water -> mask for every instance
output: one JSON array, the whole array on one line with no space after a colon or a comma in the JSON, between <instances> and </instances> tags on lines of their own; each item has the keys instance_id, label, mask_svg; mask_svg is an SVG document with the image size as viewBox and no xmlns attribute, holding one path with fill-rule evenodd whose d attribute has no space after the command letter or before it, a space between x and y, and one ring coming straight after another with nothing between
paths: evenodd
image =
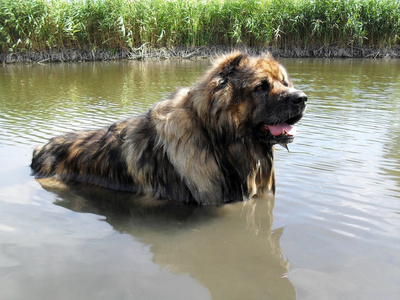
<instances>
[{"instance_id":1,"label":"water","mask_svg":"<svg viewBox=\"0 0 400 300\"><path fill-rule=\"evenodd\" d=\"M71 188L67 190L47 191L30 176L29 165L33 148L53 136L77 129L96 128L141 112L177 87L191 85L209 66L209 61L117 62L32 65L7 65L0 68L0 299L294 299L400 299L400 60L287 60L283 61L298 88L303 89L309 95L309 107L306 117L300 122L295 142L289 146L290 153L279 147L276 152L277 193L245 203L237 203L216 207L174 207L167 209L146 209L130 204L121 209L121 204L134 200L128 195L120 195L104 190L88 190L84 188Z\"/></svg>"}]
</instances>

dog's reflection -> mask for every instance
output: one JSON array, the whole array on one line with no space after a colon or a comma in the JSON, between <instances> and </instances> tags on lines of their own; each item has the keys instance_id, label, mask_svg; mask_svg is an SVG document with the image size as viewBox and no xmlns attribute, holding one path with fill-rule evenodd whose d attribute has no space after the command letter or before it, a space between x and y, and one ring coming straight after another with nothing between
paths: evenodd
<instances>
[{"instance_id":1,"label":"dog's reflection","mask_svg":"<svg viewBox=\"0 0 400 300\"><path fill-rule=\"evenodd\" d=\"M168 203L163 201L143 198L100 188L86 187L77 185L56 191L58 198L56 204L77 212L88 212L105 216L106 221L117 231L131 234L137 240L149 245L154 256L153 261L175 273L187 273L209 289L213 299L295 299L295 289L285 275L288 269L288 262L283 256L279 242L283 232L283 228L272 230L274 199L273 195L260 197L246 202L238 202L217 207L213 206L197 206Z\"/></svg>"}]
</instances>

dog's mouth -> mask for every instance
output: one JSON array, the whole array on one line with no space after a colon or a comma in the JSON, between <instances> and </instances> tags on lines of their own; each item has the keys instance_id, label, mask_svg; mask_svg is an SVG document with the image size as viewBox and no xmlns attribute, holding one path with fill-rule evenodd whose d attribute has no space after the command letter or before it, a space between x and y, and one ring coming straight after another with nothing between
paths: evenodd
<instances>
[{"instance_id":1,"label":"dog's mouth","mask_svg":"<svg viewBox=\"0 0 400 300\"><path fill-rule=\"evenodd\" d=\"M297 130L295 124L301 119L303 115L301 114L280 123L276 124L272 124L262 123L258 128L259 135L260 139L264 142L272 145L277 144L285 145L293 142Z\"/></svg>"},{"instance_id":2,"label":"dog's mouth","mask_svg":"<svg viewBox=\"0 0 400 300\"><path fill-rule=\"evenodd\" d=\"M273 125L269 125L265 124L261 126L259 130L260 132L261 138L263 142L271 145L278 144L283 145L287 149L286 145L294 141L294 137L296 133L296 127L287 123L288 122L284 122L279 124Z\"/></svg>"}]
</instances>

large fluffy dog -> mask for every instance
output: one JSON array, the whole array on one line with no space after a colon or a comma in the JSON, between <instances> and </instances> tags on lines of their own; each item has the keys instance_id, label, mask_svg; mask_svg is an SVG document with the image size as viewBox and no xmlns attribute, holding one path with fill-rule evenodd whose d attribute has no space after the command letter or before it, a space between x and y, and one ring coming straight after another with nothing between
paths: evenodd
<instances>
[{"instance_id":1,"label":"large fluffy dog","mask_svg":"<svg viewBox=\"0 0 400 300\"><path fill-rule=\"evenodd\" d=\"M307 97L302 91L294 89L285 68L268 55L252 57L239 51L221 57L198 83L189 88L180 89L166 99L157 103L144 114L124 121L117 122L105 129L77 132L53 138L45 145L34 150L31 168L38 179L50 177L66 182L80 182L172 200L183 202L193 202L203 205L215 205L249 198L257 194L276 190L273 160L274 143L285 145L293 141L295 129L292 125L301 120L306 108Z\"/></svg>"}]
</instances>

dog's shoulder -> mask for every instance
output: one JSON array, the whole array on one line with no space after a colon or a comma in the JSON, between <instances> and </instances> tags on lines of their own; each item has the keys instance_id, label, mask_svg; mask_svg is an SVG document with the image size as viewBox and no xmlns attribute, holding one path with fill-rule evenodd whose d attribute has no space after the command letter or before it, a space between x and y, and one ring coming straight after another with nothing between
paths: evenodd
<instances>
[{"instance_id":1,"label":"dog's shoulder","mask_svg":"<svg viewBox=\"0 0 400 300\"><path fill-rule=\"evenodd\" d=\"M223 193L221 189L223 176L219 167L218 160L214 152L214 148L208 133L193 106L193 100L190 88L181 88L169 97L162 101L155 104L149 112L150 120L155 129L156 135L156 148L162 149L169 161L185 183L198 203L205 204L219 204L223 199Z\"/></svg>"}]
</instances>

